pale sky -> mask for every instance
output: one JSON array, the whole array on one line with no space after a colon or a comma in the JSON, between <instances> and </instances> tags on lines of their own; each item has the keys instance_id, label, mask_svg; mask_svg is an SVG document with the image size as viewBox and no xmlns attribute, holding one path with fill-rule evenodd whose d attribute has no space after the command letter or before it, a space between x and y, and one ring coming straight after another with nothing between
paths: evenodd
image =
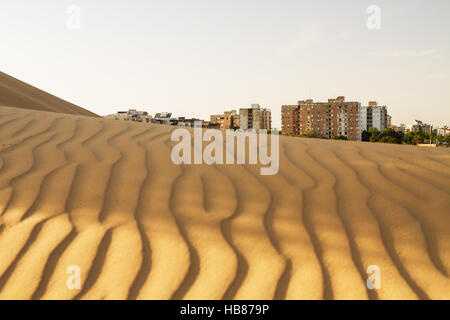
<instances>
[{"instance_id":1,"label":"pale sky","mask_svg":"<svg viewBox=\"0 0 450 320\"><path fill-rule=\"evenodd\" d=\"M450 125L450 0L370 0L313 1L289 0L160 0L135 1L109 0L52 0L29 1L21 0L0 0L0 70L69 101L102 115L129 108L143 109L151 112L171 111L176 115L209 119L209 115L257 103L272 110L273 127L280 127L280 110L282 104L295 104L297 100L309 98L322 101L339 95L364 103L373 100L387 106L395 124L411 124L416 119L438 125ZM369 29L367 7L377 5L380 9L381 29ZM73 15L67 11L70 4L80 7L80 19L69 20ZM72 22L80 21L79 29L68 28L67 21Z\"/></svg>"}]
</instances>

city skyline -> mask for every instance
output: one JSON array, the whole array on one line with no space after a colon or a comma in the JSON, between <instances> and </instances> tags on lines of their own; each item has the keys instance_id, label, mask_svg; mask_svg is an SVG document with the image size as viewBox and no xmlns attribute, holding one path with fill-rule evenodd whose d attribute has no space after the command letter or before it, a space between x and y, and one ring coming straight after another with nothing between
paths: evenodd
<instances>
[{"instance_id":1,"label":"city skyline","mask_svg":"<svg viewBox=\"0 0 450 320\"><path fill-rule=\"evenodd\" d=\"M152 112L170 111L175 114L208 119L210 115L230 109L248 108L255 103L272 110L273 128L281 128L280 106L307 99L322 101L330 97L344 96L350 101L360 101L363 105L373 100L388 106L394 124L412 124L416 119L439 126L450 124L450 106L446 96L450 81L450 45L438 31L450 29L450 22L444 15L450 8L448 1L403 1L391 2L348 1L340 4L330 1L320 1L316 4L299 1L241 1L219 2L193 1L188 4L181 1L136 1L131 5L124 1L100 1L94 4L87 1L44 1L39 4L22 1L5 1L0 4L1 70L15 77L101 115L112 113L121 108L140 108ZM373 4L380 8L380 29L368 29L367 21L371 15L367 10ZM70 27L74 7L79 9L79 26Z\"/></svg>"}]
</instances>

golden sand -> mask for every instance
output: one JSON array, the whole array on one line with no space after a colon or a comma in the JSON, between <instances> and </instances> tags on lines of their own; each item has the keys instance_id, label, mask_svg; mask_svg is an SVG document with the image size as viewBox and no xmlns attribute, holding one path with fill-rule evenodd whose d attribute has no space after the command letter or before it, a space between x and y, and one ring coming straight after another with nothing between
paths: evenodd
<instances>
[{"instance_id":1,"label":"golden sand","mask_svg":"<svg viewBox=\"0 0 450 320\"><path fill-rule=\"evenodd\" d=\"M91 117L7 107L0 107L0 299L297 299L450 299L450 149L426 149L410 146L280 137L280 170L276 176L261 176L257 167L250 165L173 165L170 159L170 136L175 127L117 121ZM367 266L378 265L381 271L381 290L370 290L366 288ZM67 268L73 264L81 269L81 290L70 290L67 286Z\"/></svg>"},{"instance_id":2,"label":"golden sand","mask_svg":"<svg viewBox=\"0 0 450 320\"><path fill-rule=\"evenodd\" d=\"M98 117L97 115L91 112L57 97L45 92L26 83L12 77L4 73L0 72L0 106L5 106L54 112Z\"/></svg>"}]
</instances>

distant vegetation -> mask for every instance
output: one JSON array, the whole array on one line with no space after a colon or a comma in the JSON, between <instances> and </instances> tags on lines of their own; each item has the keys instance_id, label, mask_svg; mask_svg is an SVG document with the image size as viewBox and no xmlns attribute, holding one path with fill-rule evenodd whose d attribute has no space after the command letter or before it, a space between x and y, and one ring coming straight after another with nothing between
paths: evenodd
<instances>
[{"instance_id":1,"label":"distant vegetation","mask_svg":"<svg viewBox=\"0 0 450 320\"><path fill-rule=\"evenodd\" d=\"M436 131L430 133L426 133L422 131L411 131L406 133L395 131L390 128L386 129L381 132L375 128L370 128L368 132L364 131L362 134L362 140L365 141L386 143L407 144L417 144L430 143L436 143L436 141L450 143L450 136L448 135L444 137L443 135L438 135Z\"/></svg>"},{"instance_id":2,"label":"distant vegetation","mask_svg":"<svg viewBox=\"0 0 450 320\"><path fill-rule=\"evenodd\" d=\"M450 144L450 135L445 136L441 135L438 135L436 131L430 133L426 133L422 131L416 131L403 133L403 132L393 130L392 128L388 128L382 131L381 131L376 128L371 128L367 131L362 131L362 141L373 142L387 143L400 144L413 144L411 145L427 143L446 142ZM319 137L309 132L298 135L288 134L283 135L291 136L309 138L322 138L324 137ZM341 135L331 137L332 140L348 140L347 136Z\"/></svg>"},{"instance_id":3,"label":"distant vegetation","mask_svg":"<svg viewBox=\"0 0 450 320\"><path fill-rule=\"evenodd\" d=\"M385 143L394 143L401 144L403 141L403 133L401 132L397 132L390 128L383 130L383 132L380 131L376 128L370 128L368 133L365 131L363 131L362 136L362 141L378 142Z\"/></svg>"},{"instance_id":4,"label":"distant vegetation","mask_svg":"<svg viewBox=\"0 0 450 320\"><path fill-rule=\"evenodd\" d=\"M338 136L334 136L330 139L335 140L348 140L348 138L346 136L342 135L336 135Z\"/></svg>"},{"instance_id":5,"label":"distant vegetation","mask_svg":"<svg viewBox=\"0 0 450 320\"><path fill-rule=\"evenodd\" d=\"M450 143L450 135L445 136L441 135L439 135L434 131L430 133L425 133L421 131L416 131L414 132L407 132L404 136L404 142L410 144L425 143L429 143L430 139L433 144L437 141Z\"/></svg>"}]
</instances>

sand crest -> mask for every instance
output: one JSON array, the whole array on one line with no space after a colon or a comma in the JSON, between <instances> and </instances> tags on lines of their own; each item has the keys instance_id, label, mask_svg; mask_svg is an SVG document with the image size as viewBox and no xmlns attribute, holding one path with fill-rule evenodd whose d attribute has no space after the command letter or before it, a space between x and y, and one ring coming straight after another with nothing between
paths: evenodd
<instances>
[{"instance_id":1,"label":"sand crest","mask_svg":"<svg viewBox=\"0 0 450 320\"><path fill-rule=\"evenodd\" d=\"M85 109L59 98L21 81L4 73L0 72L0 106L7 106L14 107L47 111L61 113L98 117L97 115Z\"/></svg>"}]
</instances>

